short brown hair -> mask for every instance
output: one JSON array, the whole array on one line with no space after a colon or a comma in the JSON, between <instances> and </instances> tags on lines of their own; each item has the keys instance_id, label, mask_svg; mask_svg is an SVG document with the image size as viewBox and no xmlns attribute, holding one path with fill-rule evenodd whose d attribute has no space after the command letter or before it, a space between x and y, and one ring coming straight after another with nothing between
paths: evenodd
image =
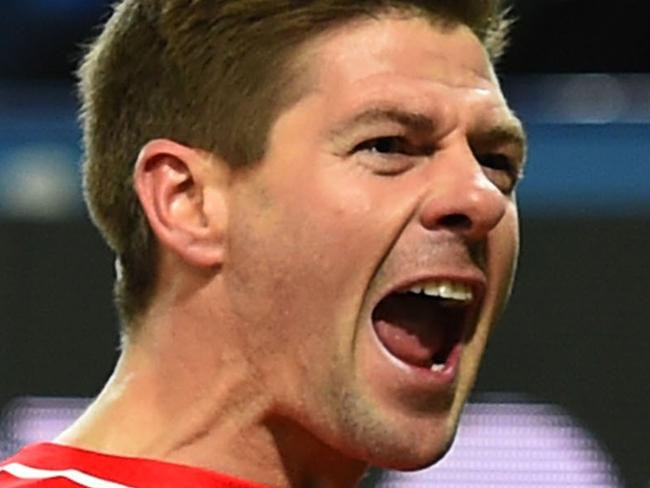
<instances>
[{"instance_id":1,"label":"short brown hair","mask_svg":"<svg viewBox=\"0 0 650 488\"><path fill-rule=\"evenodd\" d=\"M508 23L501 0L124 0L118 5L99 37L90 47L79 69L85 151L84 176L85 196L92 218L117 256L121 271L116 278L115 291L116 303L126 330L148 306L156 279L156 243L133 188L132 172L139 150L153 138L169 138L186 145L211 151L233 165L247 165L259 160L264 156L267 135L274 120L297 96L296 80L300 78L292 67L298 48L320 33L351 20L395 10L416 13L439 21L469 26L484 44L493 61L501 55L505 42Z\"/></svg>"}]
</instances>

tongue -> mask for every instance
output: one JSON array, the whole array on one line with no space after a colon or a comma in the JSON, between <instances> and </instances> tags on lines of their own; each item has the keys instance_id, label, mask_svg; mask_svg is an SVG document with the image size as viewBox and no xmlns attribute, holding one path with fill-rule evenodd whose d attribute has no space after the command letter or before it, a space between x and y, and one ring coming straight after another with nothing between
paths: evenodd
<instances>
[{"instance_id":1,"label":"tongue","mask_svg":"<svg viewBox=\"0 0 650 488\"><path fill-rule=\"evenodd\" d=\"M392 355L409 364L420 367L431 367L435 355L444 348L445 338L445 326L442 317L437 317L436 306L432 299L412 294L394 294L384 299L376 308L373 314L373 322L377 336L384 346Z\"/></svg>"}]
</instances>

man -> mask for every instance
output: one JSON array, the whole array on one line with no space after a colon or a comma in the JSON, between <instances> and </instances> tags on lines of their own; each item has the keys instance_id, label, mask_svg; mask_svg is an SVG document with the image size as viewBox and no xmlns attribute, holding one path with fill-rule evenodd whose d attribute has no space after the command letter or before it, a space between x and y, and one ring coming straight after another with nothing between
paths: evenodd
<instances>
[{"instance_id":1,"label":"man","mask_svg":"<svg viewBox=\"0 0 650 488\"><path fill-rule=\"evenodd\" d=\"M491 329L509 294L518 245L515 187L522 171L526 143L520 124L506 105L491 65L501 51L507 22L497 1L193 0L124 0L90 50L80 70L86 150L85 189L92 216L118 258L116 296L123 323L123 351L114 374L89 410L52 444L34 445L3 464L0 486L193 486L354 486L369 464L408 471L435 463L449 447Z\"/></svg>"}]
</instances>

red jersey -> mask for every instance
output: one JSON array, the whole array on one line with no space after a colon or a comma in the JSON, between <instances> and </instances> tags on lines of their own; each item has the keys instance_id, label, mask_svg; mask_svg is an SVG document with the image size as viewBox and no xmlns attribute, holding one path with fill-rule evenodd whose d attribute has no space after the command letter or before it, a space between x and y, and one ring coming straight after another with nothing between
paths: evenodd
<instances>
[{"instance_id":1,"label":"red jersey","mask_svg":"<svg viewBox=\"0 0 650 488\"><path fill-rule=\"evenodd\" d=\"M0 488L196 488L265 488L261 485L202 469L153 460L108 455L50 443L43 443L26 447L14 456L0 463Z\"/></svg>"}]
</instances>

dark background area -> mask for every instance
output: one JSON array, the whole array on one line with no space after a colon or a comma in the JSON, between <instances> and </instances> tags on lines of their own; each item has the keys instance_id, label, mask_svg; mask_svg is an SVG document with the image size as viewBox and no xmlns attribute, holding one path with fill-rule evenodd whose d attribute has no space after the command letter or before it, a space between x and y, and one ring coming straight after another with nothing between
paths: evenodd
<instances>
[{"instance_id":1,"label":"dark background area","mask_svg":"<svg viewBox=\"0 0 650 488\"><path fill-rule=\"evenodd\" d=\"M511 0L515 17L519 19L514 28L512 46L501 65L501 72L511 74L534 73L638 72L647 72L650 67L650 36L648 24L650 5L644 0L597 1L593 0ZM107 0L3 0L0 24L0 77L19 80L42 79L71 79L78 59L81 46L91 38L94 32L93 27L106 18L111 2Z\"/></svg>"},{"instance_id":2,"label":"dark background area","mask_svg":"<svg viewBox=\"0 0 650 488\"><path fill-rule=\"evenodd\" d=\"M588 0L519 0L514 2L514 13L519 20L513 29L513 42L502 66L504 73L569 73L614 72L618 73L647 72L650 67L650 30L648 20L650 4L642 0L622 0L610 1Z\"/></svg>"},{"instance_id":3,"label":"dark background area","mask_svg":"<svg viewBox=\"0 0 650 488\"><path fill-rule=\"evenodd\" d=\"M647 414L650 407L650 311L647 305L650 292L650 218L591 218L576 219L524 218L522 226L523 250L516 287L503 323L497 329L488 349L478 382L477 391L509 391L526 393L536 399L560 404L588 427L610 451L630 486L641 487L650 479L650 419Z\"/></svg>"},{"instance_id":4,"label":"dark background area","mask_svg":"<svg viewBox=\"0 0 650 488\"><path fill-rule=\"evenodd\" d=\"M629 487L646 488L650 479L650 258L650 205L638 203L645 190L650 196L650 155L642 149L650 138L650 117L633 127L621 120L598 126L578 123L567 127L533 121L536 112L522 110L531 129L531 171L522 188L522 254L517 286L504 321L495 331L477 386L477 393L511 392L564 407L594 433L616 462ZM0 216L0 406L15 395L94 396L108 376L117 355L117 325L110 299L113 268L112 257L83 213L47 220ZM500 66L508 90L513 79L517 97L526 97L535 75L606 73L642 74L650 72L650 9L647 1L521 0L515 3L516 22L512 47ZM79 134L57 124L34 128L19 118L41 109L73 119L72 83L81 45L98 31L93 26L106 17L110 2L85 0L3 0L0 23L0 119L11 111L23 125L7 120L0 125L0 151L7 138L48 137L52 140L68 137L76 145ZM625 200L626 186L613 198L611 189L642 166L634 180L638 200ZM640 100L650 100L650 83L640 82ZM580 193L581 184L589 185L590 192ZM568 154L569 147L579 148L579 154ZM64 87L63 91L49 91L53 85Z\"/></svg>"}]
</instances>

